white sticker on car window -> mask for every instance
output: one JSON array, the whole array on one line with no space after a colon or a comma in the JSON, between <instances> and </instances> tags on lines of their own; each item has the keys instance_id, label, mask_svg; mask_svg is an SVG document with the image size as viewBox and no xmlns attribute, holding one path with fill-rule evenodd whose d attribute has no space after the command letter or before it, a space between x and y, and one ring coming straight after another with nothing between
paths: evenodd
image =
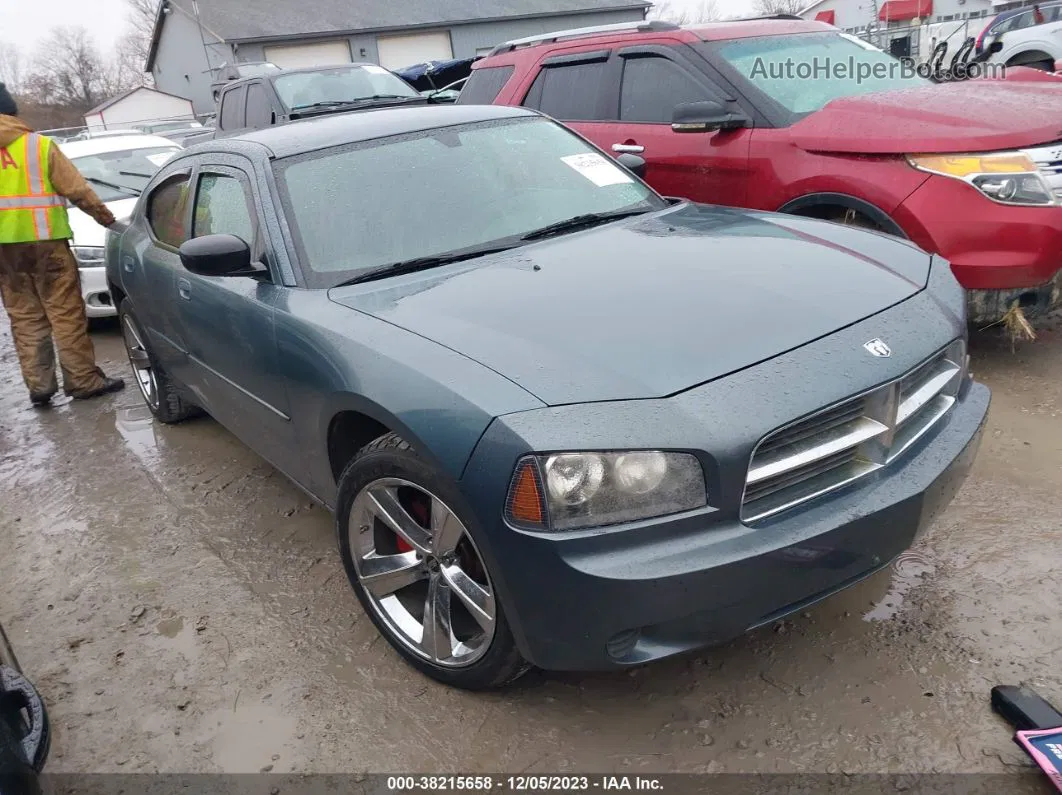
<instances>
[{"instance_id":1,"label":"white sticker on car window","mask_svg":"<svg viewBox=\"0 0 1062 795\"><path fill-rule=\"evenodd\" d=\"M588 153L563 157L561 159L564 163L598 186L603 187L618 184L624 184L633 182L631 177L616 165L610 162L604 157L595 153Z\"/></svg>"},{"instance_id":2,"label":"white sticker on car window","mask_svg":"<svg viewBox=\"0 0 1062 795\"><path fill-rule=\"evenodd\" d=\"M151 163L158 167L160 167L165 164L168 160L172 158L175 153L171 152L166 152L162 153L158 153L145 156Z\"/></svg>"},{"instance_id":3,"label":"white sticker on car window","mask_svg":"<svg viewBox=\"0 0 1062 795\"><path fill-rule=\"evenodd\" d=\"M374 74L388 74L387 70L379 66L370 64L362 67L365 71Z\"/></svg>"}]
</instances>

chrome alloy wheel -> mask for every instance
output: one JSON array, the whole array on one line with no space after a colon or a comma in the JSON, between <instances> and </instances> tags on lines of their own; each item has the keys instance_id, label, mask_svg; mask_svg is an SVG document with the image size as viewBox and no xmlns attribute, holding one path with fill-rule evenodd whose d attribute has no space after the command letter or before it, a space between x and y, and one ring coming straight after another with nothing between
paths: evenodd
<instances>
[{"instance_id":1,"label":"chrome alloy wheel","mask_svg":"<svg viewBox=\"0 0 1062 795\"><path fill-rule=\"evenodd\" d=\"M494 591L481 555L460 519L440 498L411 482L395 478L382 478L368 484L354 498L348 524L349 544L358 579L374 610L391 631L395 639L411 651L439 666L455 668L473 664L489 650L495 632L496 612Z\"/></svg>"},{"instance_id":2,"label":"chrome alloy wheel","mask_svg":"<svg viewBox=\"0 0 1062 795\"><path fill-rule=\"evenodd\" d=\"M156 378L150 358L140 332L132 318L127 314L122 317L122 333L129 360L138 386L147 404L153 410L159 408L159 398Z\"/></svg>"}]
</instances>

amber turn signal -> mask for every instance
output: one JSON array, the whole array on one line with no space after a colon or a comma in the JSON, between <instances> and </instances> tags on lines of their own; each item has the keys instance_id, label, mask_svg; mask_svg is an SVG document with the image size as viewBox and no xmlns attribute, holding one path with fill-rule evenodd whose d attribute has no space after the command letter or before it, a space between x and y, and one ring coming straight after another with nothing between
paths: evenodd
<instances>
[{"instance_id":1,"label":"amber turn signal","mask_svg":"<svg viewBox=\"0 0 1062 795\"><path fill-rule=\"evenodd\" d=\"M511 484L507 501L507 517L519 524L542 527L546 524L543 498L536 466L533 459L526 459L518 464Z\"/></svg>"}]
</instances>

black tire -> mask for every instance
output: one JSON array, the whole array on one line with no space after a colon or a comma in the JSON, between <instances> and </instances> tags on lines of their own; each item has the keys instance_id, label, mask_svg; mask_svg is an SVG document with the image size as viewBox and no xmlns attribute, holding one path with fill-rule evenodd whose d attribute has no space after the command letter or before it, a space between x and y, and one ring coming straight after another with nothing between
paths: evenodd
<instances>
[{"instance_id":1,"label":"black tire","mask_svg":"<svg viewBox=\"0 0 1062 795\"><path fill-rule=\"evenodd\" d=\"M146 335L127 300L119 304L119 321L134 380L153 415L161 422L167 424L177 423L201 414L201 410L185 400L159 364L147 341ZM131 347L126 324L130 324L132 329L141 342L142 348L148 359L157 397L153 402L141 386L136 354Z\"/></svg>"},{"instance_id":2,"label":"black tire","mask_svg":"<svg viewBox=\"0 0 1062 795\"><path fill-rule=\"evenodd\" d=\"M827 220L846 225L879 232L885 232L885 230L866 216L854 210L846 209L841 209L827 217Z\"/></svg>"},{"instance_id":3,"label":"black tire","mask_svg":"<svg viewBox=\"0 0 1062 795\"><path fill-rule=\"evenodd\" d=\"M420 457L410 445L395 433L388 433L362 448L346 467L340 476L336 515L336 529L341 559L351 585L363 608L378 630L407 663L425 675L448 686L474 691L496 689L512 683L532 668L523 658L518 650L500 600L495 599L495 629L490 645L480 658L465 667L455 668L441 666L411 651L379 615L358 576L353 557L347 528L355 499L365 487L384 478L398 478L412 483L439 497L455 512L463 500L455 484ZM458 515L473 541L482 534L470 516Z\"/></svg>"}]
</instances>

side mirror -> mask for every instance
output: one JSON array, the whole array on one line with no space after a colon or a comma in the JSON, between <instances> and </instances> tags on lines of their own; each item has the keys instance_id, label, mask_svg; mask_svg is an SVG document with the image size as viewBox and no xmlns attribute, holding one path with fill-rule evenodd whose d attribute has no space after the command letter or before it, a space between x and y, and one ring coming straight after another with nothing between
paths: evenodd
<instances>
[{"instance_id":1,"label":"side mirror","mask_svg":"<svg viewBox=\"0 0 1062 795\"><path fill-rule=\"evenodd\" d=\"M751 120L738 109L730 110L718 102L710 100L681 104L675 107L673 113L672 128L674 132L685 133L707 132L747 127Z\"/></svg>"},{"instance_id":2,"label":"side mirror","mask_svg":"<svg viewBox=\"0 0 1062 795\"><path fill-rule=\"evenodd\" d=\"M617 156L617 162L641 179L644 179L647 166L646 161L641 157L635 154L627 153L622 153Z\"/></svg>"},{"instance_id":3,"label":"side mirror","mask_svg":"<svg viewBox=\"0 0 1062 795\"><path fill-rule=\"evenodd\" d=\"M238 237L226 234L212 234L184 241L179 250L179 256L184 267L190 272L205 276L229 276L245 273L251 270L251 258L249 245Z\"/></svg>"},{"instance_id":4,"label":"side mirror","mask_svg":"<svg viewBox=\"0 0 1062 795\"><path fill-rule=\"evenodd\" d=\"M996 39L989 45L988 50L990 54L996 54L1000 52L1003 48L1003 43L1001 39Z\"/></svg>"}]
</instances>

